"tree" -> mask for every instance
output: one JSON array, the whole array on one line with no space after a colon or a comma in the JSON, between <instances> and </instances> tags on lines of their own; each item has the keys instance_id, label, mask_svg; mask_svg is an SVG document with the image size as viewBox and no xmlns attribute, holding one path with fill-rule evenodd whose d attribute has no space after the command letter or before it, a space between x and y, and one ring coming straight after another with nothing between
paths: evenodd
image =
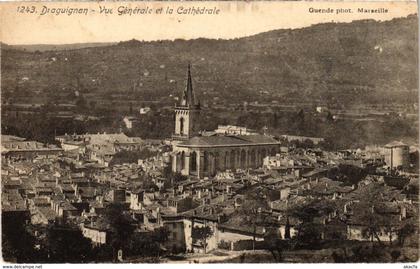
<instances>
[{"instance_id":1,"label":"tree","mask_svg":"<svg viewBox=\"0 0 420 269\"><path fill-rule=\"evenodd\" d=\"M305 223L301 223L298 227L298 231L296 240L305 246L311 247L316 246L320 244L322 239L322 225L311 222L303 222Z\"/></svg>"},{"instance_id":2,"label":"tree","mask_svg":"<svg viewBox=\"0 0 420 269\"><path fill-rule=\"evenodd\" d=\"M397 262L398 258L400 258L401 254L400 250L393 249L388 247L380 246L373 244L368 245L361 243L351 247L351 248L342 247L340 251L335 251L332 253L332 257L335 263L376 263Z\"/></svg>"},{"instance_id":3,"label":"tree","mask_svg":"<svg viewBox=\"0 0 420 269\"><path fill-rule=\"evenodd\" d=\"M179 172L176 172L171 175L171 181L175 183L181 182L187 180L188 178L187 176L183 175Z\"/></svg>"},{"instance_id":4,"label":"tree","mask_svg":"<svg viewBox=\"0 0 420 269\"><path fill-rule=\"evenodd\" d=\"M379 235L380 231L380 222L378 218L379 217L378 215L371 212L368 211L370 210L365 210L365 211L361 217L360 217L365 225L363 229L362 230L362 236L365 238L370 238L371 242L373 242L375 237L379 243L382 244L382 240L381 242Z\"/></svg>"},{"instance_id":5,"label":"tree","mask_svg":"<svg viewBox=\"0 0 420 269\"><path fill-rule=\"evenodd\" d=\"M298 140L293 140L292 139L291 144L295 145L296 148L303 148L305 149L314 148L314 144L312 140L308 139L306 139L302 141Z\"/></svg>"},{"instance_id":6,"label":"tree","mask_svg":"<svg viewBox=\"0 0 420 269\"><path fill-rule=\"evenodd\" d=\"M206 253L207 242L207 239L213 235L213 232L209 226L206 226L202 227L193 227L192 230L192 236L193 240L201 241L204 248L204 252Z\"/></svg>"},{"instance_id":7,"label":"tree","mask_svg":"<svg viewBox=\"0 0 420 269\"><path fill-rule=\"evenodd\" d=\"M253 229L253 250L255 250L255 238L258 224L266 226L269 225L267 215L263 214L262 215L262 211L268 209L268 204L262 193L256 192L251 190L246 193L245 197L239 212L241 215L245 216L243 219L243 225L251 225Z\"/></svg>"},{"instance_id":8,"label":"tree","mask_svg":"<svg viewBox=\"0 0 420 269\"><path fill-rule=\"evenodd\" d=\"M169 233L166 227L158 227L154 231L146 233L134 233L131 238L129 243L127 251L132 255L140 255L144 257L149 257L154 256L159 257L162 246L168 239Z\"/></svg>"},{"instance_id":9,"label":"tree","mask_svg":"<svg viewBox=\"0 0 420 269\"><path fill-rule=\"evenodd\" d=\"M362 196L360 203L364 204L364 209L359 215L360 222L363 223L362 235L366 238L370 238L371 242L373 242L375 238L382 247L383 243L379 235L383 230L390 233L390 239L392 239L392 234L395 230L393 219L386 216L378 212L376 208L380 207L381 204L386 201L384 193L384 187L379 184L370 184L370 188L366 192L367 195Z\"/></svg>"},{"instance_id":10,"label":"tree","mask_svg":"<svg viewBox=\"0 0 420 269\"><path fill-rule=\"evenodd\" d=\"M81 263L88 262L92 261L91 250L92 250L91 243L89 239L84 237L81 231L76 227L72 227L65 225L54 225L47 228L46 247L49 255L48 262L59 263L64 263L68 262L73 263Z\"/></svg>"},{"instance_id":11,"label":"tree","mask_svg":"<svg viewBox=\"0 0 420 269\"><path fill-rule=\"evenodd\" d=\"M366 169L361 168L353 165L341 164L337 167L335 167L331 169L327 172L327 177L331 178L331 179L343 182L346 185L356 185L362 180L366 177L367 173Z\"/></svg>"},{"instance_id":12,"label":"tree","mask_svg":"<svg viewBox=\"0 0 420 269\"><path fill-rule=\"evenodd\" d=\"M156 153L151 151L146 148L145 148L138 151L130 151L124 150L116 153L111 160L109 166L113 166L117 164L132 163L137 163L139 159L147 159L151 157L156 156Z\"/></svg>"},{"instance_id":13,"label":"tree","mask_svg":"<svg viewBox=\"0 0 420 269\"><path fill-rule=\"evenodd\" d=\"M76 101L76 105L79 109L84 110L87 108L87 102L81 93L80 95L77 99Z\"/></svg>"},{"instance_id":14,"label":"tree","mask_svg":"<svg viewBox=\"0 0 420 269\"><path fill-rule=\"evenodd\" d=\"M299 219L300 223L297 227L297 234L295 240L295 244L300 244L304 246L313 246L319 244L323 238L324 229L322 224L315 221L315 219L327 216L334 210L333 202L326 200L317 200L301 205L296 206L288 210L288 215Z\"/></svg>"},{"instance_id":15,"label":"tree","mask_svg":"<svg viewBox=\"0 0 420 269\"><path fill-rule=\"evenodd\" d=\"M397 232L399 240L399 245L402 246L403 246L405 241L407 238L408 237L416 232L416 230L415 226L411 223L407 223L403 225Z\"/></svg>"},{"instance_id":16,"label":"tree","mask_svg":"<svg viewBox=\"0 0 420 269\"><path fill-rule=\"evenodd\" d=\"M159 187L150 179L148 178L144 180L142 184L142 188L145 190L150 191L158 191L159 189Z\"/></svg>"},{"instance_id":17,"label":"tree","mask_svg":"<svg viewBox=\"0 0 420 269\"><path fill-rule=\"evenodd\" d=\"M167 228L165 227L160 227L156 229L155 229L152 234L152 238L155 243L158 244L158 256L160 256L160 250L163 244L167 241L169 236L169 232Z\"/></svg>"},{"instance_id":18,"label":"tree","mask_svg":"<svg viewBox=\"0 0 420 269\"><path fill-rule=\"evenodd\" d=\"M334 206L333 202L326 200L316 200L311 202L293 207L289 209L288 213L289 215L297 218L302 222L312 222L316 217L320 217L325 216L334 211Z\"/></svg>"},{"instance_id":19,"label":"tree","mask_svg":"<svg viewBox=\"0 0 420 269\"><path fill-rule=\"evenodd\" d=\"M269 231L265 234L264 239L264 241L268 250L269 250L272 255L274 260L277 262L282 262L284 257L283 256L283 252L288 249L290 248L289 242L285 240L280 240L277 232L276 229L269 229Z\"/></svg>"},{"instance_id":20,"label":"tree","mask_svg":"<svg viewBox=\"0 0 420 269\"><path fill-rule=\"evenodd\" d=\"M39 262L41 257L41 253L35 249L36 239L28 230L28 225L26 225L27 217L23 215L7 214L3 212L1 220L2 238L2 254L5 261L15 262L19 263L26 262L30 263Z\"/></svg>"},{"instance_id":21,"label":"tree","mask_svg":"<svg viewBox=\"0 0 420 269\"><path fill-rule=\"evenodd\" d=\"M401 255L401 251L397 250L392 250L390 254L392 258L392 262L394 262L394 264Z\"/></svg>"},{"instance_id":22,"label":"tree","mask_svg":"<svg viewBox=\"0 0 420 269\"><path fill-rule=\"evenodd\" d=\"M132 221L129 215L124 214L124 208L123 204L118 203L114 203L108 205L105 211L105 220L109 225L111 229L110 243L113 249L114 256L119 249L126 248L134 232L135 228L132 224Z\"/></svg>"}]
</instances>

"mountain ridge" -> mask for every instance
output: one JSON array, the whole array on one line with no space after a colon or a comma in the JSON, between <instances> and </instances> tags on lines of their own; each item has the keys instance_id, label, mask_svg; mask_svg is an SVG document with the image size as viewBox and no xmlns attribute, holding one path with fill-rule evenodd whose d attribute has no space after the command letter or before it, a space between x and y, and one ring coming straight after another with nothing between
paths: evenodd
<instances>
[{"instance_id":1,"label":"mountain ridge","mask_svg":"<svg viewBox=\"0 0 420 269\"><path fill-rule=\"evenodd\" d=\"M107 94L117 93L132 94L138 98L146 98L145 95L153 93L157 98L179 93L184 81L186 64L192 63L194 80L201 95L206 95L205 99L219 97L230 100L245 101L278 99L295 100L303 99L318 100L328 103L342 104L362 102L374 102L384 103L394 100L402 103L406 101L413 102L413 96L417 94L418 84L418 70L417 15L411 15L405 18L398 18L388 21L361 20L348 23L325 23L297 29L281 29L269 31L246 37L225 40L209 39L145 41L131 40L108 44L104 46L64 50L29 52L2 48L3 85L7 91L13 92L18 83L21 88L36 89L42 92L48 92L53 88L62 94L76 88L93 97L109 98ZM24 82L20 81L23 73L29 79ZM400 97L402 91L411 93Z\"/></svg>"}]
</instances>

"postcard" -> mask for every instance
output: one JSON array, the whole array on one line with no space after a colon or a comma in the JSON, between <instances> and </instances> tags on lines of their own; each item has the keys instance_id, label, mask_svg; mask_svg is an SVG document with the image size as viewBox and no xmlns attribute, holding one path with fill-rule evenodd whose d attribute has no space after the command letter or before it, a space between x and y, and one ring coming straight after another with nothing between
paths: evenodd
<instances>
[{"instance_id":1,"label":"postcard","mask_svg":"<svg viewBox=\"0 0 420 269\"><path fill-rule=\"evenodd\" d=\"M416 2L223 1L93 2L25 2L0 2L1 80L1 222L3 268L41 268L50 264L84 264L88 267L110 264L165 263L178 264L229 263L281 263L285 266L302 263L401 263L408 268L417 268L419 241L419 115L418 18Z\"/></svg>"}]
</instances>

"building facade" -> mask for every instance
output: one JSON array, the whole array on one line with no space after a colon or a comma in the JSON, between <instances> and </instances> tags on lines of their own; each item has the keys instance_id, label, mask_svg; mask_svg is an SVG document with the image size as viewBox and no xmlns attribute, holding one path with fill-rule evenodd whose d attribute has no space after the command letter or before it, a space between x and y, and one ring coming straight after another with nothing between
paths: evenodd
<instances>
[{"instance_id":1,"label":"building facade","mask_svg":"<svg viewBox=\"0 0 420 269\"><path fill-rule=\"evenodd\" d=\"M178 172L184 175L193 176L200 178L213 176L220 171L240 169L257 168L262 166L263 160L266 156L272 156L279 152L280 148L280 143L269 136L257 134L249 135L236 135L216 134L212 136L199 136L198 122L200 113L200 104L195 98L192 85L190 66L188 66L188 70L186 88L183 92L180 104L175 106L175 131L173 136L172 169L173 172Z\"/></svg>"},{"instance_id":2,"label":"building facade","mask_svg":"<svg viewBox=\"0 0 420 269\"><path fill-rule=\"evenodd\" d=\"M408 169L409 165L409 146L403 143L398 141L394 141L384 146L384 150L385 160L386 165L392 169L400 169L404 170Z\"/></svg>"},{"instance_id":3,"label":"building facade","mask_svg":"<svg viewBox=\"0 0 420 269\"><path fill-rule=\"evenodd\" d=\"M178 105L175 106L175 131L173 137L174 140L186 140L198 134L199 128L198 123L201 109L200 108L200 103L196 101L193 90L191 74L190 65L188 65L187 80L187 84L182 96L181 101Z\"/></svg>"}]
</instances>

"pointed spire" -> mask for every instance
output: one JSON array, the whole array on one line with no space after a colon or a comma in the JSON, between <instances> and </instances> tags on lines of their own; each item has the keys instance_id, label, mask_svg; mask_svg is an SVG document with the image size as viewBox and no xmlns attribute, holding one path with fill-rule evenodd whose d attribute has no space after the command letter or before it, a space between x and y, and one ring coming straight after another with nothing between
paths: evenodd
<instances>
[{"instance_id":1,"label":"pointed spire","mask_svg":"<svg viewBox=\"0 0 420 269\"><path fill-rule=\"evenodd\" d=\"M193 106L198 106L195 99L192 83L191 70L191 64L188 64L187 79L186 87L183 93L181 105L188 106L188 107Z\"/></svg>"},{"instance_id":2,"label":"pointed spire","mask_svg":"<svg viewBox=\"0 0 420 269\"><path fill-rule=\"evenodd\" d=\"M188 66L187 81L186 89L187 105L194 105L194 96L192 84L191 71L191 65L189 62Z\"/></svg>"}]
</instances>

